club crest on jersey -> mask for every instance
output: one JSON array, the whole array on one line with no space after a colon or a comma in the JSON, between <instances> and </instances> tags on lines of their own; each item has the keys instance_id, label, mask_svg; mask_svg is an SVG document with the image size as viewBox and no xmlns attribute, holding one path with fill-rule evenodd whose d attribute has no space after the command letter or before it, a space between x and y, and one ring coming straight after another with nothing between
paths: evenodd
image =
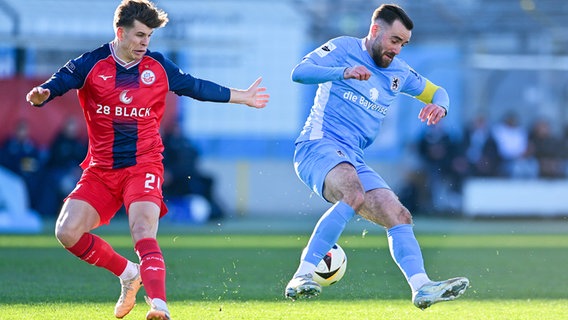
<instances>
[{"instance_id":1,"label":"club crest on jersey","mask_svg":"<svg viewBox=\"0 0 568 320\"><path fill-rule=\"evenodd\" d=\"M122 91L119 97L119 99L122 103L126 104L130 104L131 103L133 98L128 96L127 97L128 90L123 90L125 91Z\"/></svg>"},{"instance_id":2,"label":"club crest on jersey","mask_svg":"<svg viewBox=\"0 0 568 320\"><path fill-rule=\"evenodd\" d=\"M400 79L397 77L393 77L391 83L391 90L394 91L398 91L399 89L400 83Z\"/></svg>"},{"instance_id":3,"label":"club crest on jersey","mask_svg":"<svg viewBox=\"0 0 568 320\"><path fill-rule=\"evenodd\" d=\"M140 78L143 84L150 85L155 82L156 78L155 74L150 70L144 70L141 75Z\"/></svg>"}]
</instances>

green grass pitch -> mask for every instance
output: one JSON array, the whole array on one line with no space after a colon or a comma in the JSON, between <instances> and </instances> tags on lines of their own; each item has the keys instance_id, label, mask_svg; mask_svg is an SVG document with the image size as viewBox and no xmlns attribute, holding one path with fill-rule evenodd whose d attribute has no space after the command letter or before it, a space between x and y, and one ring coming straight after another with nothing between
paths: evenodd
<instances>
[{"instance_id":1,"label":"green grass pitch","mask_svg":"<svg viewBox=\"0 0 568 320\"><path fill-rule=\"evenodd\" d=\"M417 234L430 277L437 280L461 275L469 277L471 286L462 298L452 302L439 303L424 311L415 308L410 301L410 290L390 256L385 236L381 232L343 235L339 242L348 255L348 269L343 279L333 286L325 287L321 296L315 299L292 302L283 298L284 287L297 266L299 254L309 235L198 233L162 229L159 240L166 259L168 298L173 319L470 319L568 319L568 234ZM113 308L120 291L118 280L109 272L83 263L60 247L52 234L39 235L0 235L0 319L113 319ZM130 236L119 233L102 234L116 249L130 259L135 260ZM143 301L144 289L139 292L137 307L124 319L143 319L148 308Z\"/></svg>"}]
</instances>

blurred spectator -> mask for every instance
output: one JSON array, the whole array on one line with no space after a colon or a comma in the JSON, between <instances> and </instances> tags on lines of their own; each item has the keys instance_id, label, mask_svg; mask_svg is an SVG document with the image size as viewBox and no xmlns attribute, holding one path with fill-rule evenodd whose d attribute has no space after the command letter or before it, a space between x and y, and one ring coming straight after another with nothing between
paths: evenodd
<instances>
[{"instance_id":1,"label":"blurred spectator","mask_svg":"<svg viewBox=\"0 0 568 320\"><path fill-rule=\"evenodd\" d=\"M399 199L404 206L415 215L419 215L427 212L432 209L432 204L431 196L426 188L427 188L428 184L426 176L422 170L409 170L403 178L403 183L397 193L399 195Z\"/></svg>"},{"instance_id":2,"label":"blurred spectator","mask_svg":"<svg viewBox=\"0 0 568 320\"><path fill-rule=\"evenodd\" d=\"M568 178L568 124L564 124L563 127L561 137L561 142L560 147L561 151L560 152L561 156L563 159L565 171L564 176Z\"/></svg>"},{"instance_id":3,"label":"blurred spectator","mask_svg":"<svg viewBox=\"0 0 568 320\"><path fill-rule=\"evenodd\" d=\"M453 143L452 139L442 124L426 127L424 133L420 139L418 149L426 167L426 172L427 186L430 190L432 211L446 211L449 209L454 209L460 206L460 197L462 181L462 175L466 169L458 159L457 144Z\"/></svg>"},{"instance_id":4,"label":"blurred spectator","mask_svg":"<svg viewBox=\"0 0 568 320\"><path fill-rule=\"evenodd\" d=\"M538 119L533 125L529 137L529 141L530 149L538 164L538 172L540 178L560 178L564 177L565 167L562 152L562 141L557 137L553 133L549 122L543 119Z\"/></svg>"},{"instance_id":5,"label":"blurred spectator","mask_svg":"<svg viewBox=\"0 0 568 320\"><path fill-rule=\"evenodd\" d=\"M485 116L481 115L475 118L466 128L464 135L464 154L467 160L469 169L468 168L469 175L475 176L490 177L499 176L499 169L501 165L496 143L491 133L491 129Z\"/></svg>"},{"instance_id":6,"label":"blurred spectator","mask_svg":"<svg viewBox=\"0 0 568 320\"><path fill-rule=\"evenodd\" d=\"M197 150L190 140L184 136L180 126L176 124L171 127L169 131L165 132L163 139L164 147L164 162L165 172L163 190L165 199L184 196L194 194L203 196L209 203L211 207L211 212L210 219L219 219L225 216L224 210L214 196L214 179L200 170L198 165L199 159L199 154Z\"/></svg>"},{"instance_id":7,"label":"blurred spectator","mask_svg":"<svg viewBox=\"0 0 568 320\"><path fill-rule=\"evenodd\" d=\"M40 149L30 137L29 130L29 124L25 121L21 121L16 125L16 130L2 145L1 149L0 164L23 178L26 186L31 207L35 210L39 211L38 195L44 190L39 190L41 186L41 178L43 166L42 154Z\"/></svg>"},{"instance_id":8,"label":"blurred spectator","mask_svg":"<svg viewBox=\"0 0 568 320\"><path fill-rule=\"evenodd\" d=\"M49 149L48 157L45 168L44 183L45 186L51 186L49 189L42 193L40 213L44 216L51 216L55 217L58 213L64 199L73 189L81 176L82 170L79 165L86 156L87 148L87 142L81 138L78 125L77 120L73 118L68 118L64 124L61 130L56 136Z\"/></svg>"},{"instance_id":9,"label":"blurred spectator","mask_svg":"<svg viewBox=\"0 0 568 320\"><path fill-rule=\"evenodd\" d=\"M538 174L538 166L535 160L531 156L529 151L528 130L520 124L517 114L513 112L508 112L499 123L498 122L492 131L497 147L498 152L501 160L501 164L499 169L502 176L514 178L535 178Z\"/></svg>"}]
</instances>

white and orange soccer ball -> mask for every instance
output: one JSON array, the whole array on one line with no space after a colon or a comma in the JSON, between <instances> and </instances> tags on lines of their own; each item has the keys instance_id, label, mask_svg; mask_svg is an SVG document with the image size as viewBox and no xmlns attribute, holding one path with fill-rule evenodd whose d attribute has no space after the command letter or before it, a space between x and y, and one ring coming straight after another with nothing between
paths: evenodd
<instances>
[{"instance_id":1,"label":"white and orange soccer ball","mask_svg":"<svg viewBox=\"0 0 568 320\"><path fill-rule=\"evenodd\" d=\"M339 281L344 275L346 270L347 264L347 258L345 253L343 249L336 243L332 248L320 262L317 266L314 274L313 279L322 286L329 286Z\"/></svg>"}]
</instances>

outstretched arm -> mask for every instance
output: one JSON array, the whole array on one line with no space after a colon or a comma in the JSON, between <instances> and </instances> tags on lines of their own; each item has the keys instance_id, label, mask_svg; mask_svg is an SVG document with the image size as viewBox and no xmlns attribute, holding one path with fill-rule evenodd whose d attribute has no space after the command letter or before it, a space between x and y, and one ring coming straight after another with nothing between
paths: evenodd
<instances>
[{"instance_id":1,"label":"outstretched arm","mask_svg":"<svg viewBox=\"0 0 568 320\"><path fill-rule=\"evenodd\" d=\"M331 81L336 81L343 80L345 68L341 67L336 67L320 66L312 62L308 59L305 59L293 69L291 75L292 81L297 82L303 84L317 84L326 82Z\"/></svg>"},{"instance_id":2,"label":"outstretched arm","mask_svg":"<svg viewBox=\"0 0 568 320\"><path fill-rule=\"evenodd\" d=\"M267 104L269 100L270 95L265 93L266 89L265 87L259 87L263 77L259 77L249 88L245 90L236 89L230 88L230 97L229 102L231 103L244 104L250 107L257 108L257 109L264 108Z\"/></svg>"},{"instance_id":3,"label":"outstretched arm","mask_svg":"<svg viewBox=\"0 0 568 320\"><path fill-rule=\"evenodd\" d=\"M308 59L305 59L292 70L292 80L299 83L306 84L316 84L331 81L337 81L349 79L353 79L365 81L371 77L371 73L365 66L341 67L320 66L312 62Z\"/></svg>"},{"instance_id":4,"label":"outstretched arm","mask_svg":"<svg viewBox=\"0 0 568 320\"><path fill-rule=\"evenodd\" d=\"M35 106L39 106L43 104L49 97L51 93L49 89L46 89L38 86L38 87L31 88L33 89L26 95L26 101L30 103L31 105Z\"/></svg>"}]
</instances>

